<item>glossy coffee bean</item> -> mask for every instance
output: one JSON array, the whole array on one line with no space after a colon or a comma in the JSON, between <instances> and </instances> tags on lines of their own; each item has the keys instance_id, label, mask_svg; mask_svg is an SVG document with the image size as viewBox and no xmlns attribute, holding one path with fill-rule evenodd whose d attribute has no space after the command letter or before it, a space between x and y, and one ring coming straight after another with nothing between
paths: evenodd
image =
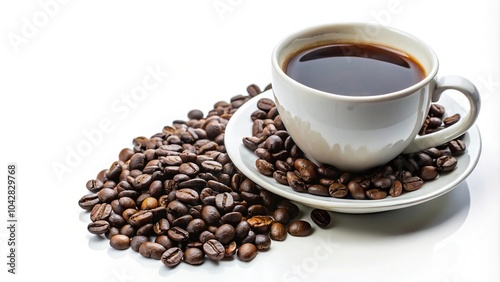
<instances>
[{"instance_id":1,"label":"glossy coffee bean","mask_svg":"<svg viewBox=\"0 0 500 282\"><path fill-rule=\"evenodd\" d=\"M169 267L173 267L177 265L181 262L184 255L182 251L179 247L172 247L168 249L162 254L162 255L160 259L163 264Z\"/></svg>"},{"instance_id":2,"label":"glossy coffee bean","mask_svg":"<svg viewBox=\"0 0 500 282\"><path fill-rule=\"evenodd\" d=\"M294 236L298 236L301 237L310 235L312 232L312 228L309 222L302 220L298 220L289 224L287 231L290 235Z\"/></svg>"},{"instance_id":3,"label":"glossy coffee bean","mask_svg":"<svg viewBox=\"0 0 500 282\"><path fill-rule=\"evenodd\" d=\"M282 223L278 222L273 222L270 228L270 230L269 235L272 240L281 241L285 240L287 235L287 231L285 227Z\"/></svg>"},{"instance_id":4,"label":"glossy coffee bean","mask_svg":"<svg viewBox=\"0 0 500 282\"><path fill-rule=\"evenodd\" d=\"M145 242L141 244L139 248L139 252L143 257L156 259L160 261L162 254L166 251L165 247L164 247L160 244L152 242Z\"/></svg>"},{"instance_id":5,"label":"glossy coffee bean","mask_svg":"<svg viewBox=\"0 0 500 282\"><path fill-rule=\"evenodd\" d=\"M313 209L310 214L310 216L313 222L320 227L323 228L327 227L330 223L331 221L331 217L328 211L319 209Z\"/></svg>"},{"instance_id":6,"label":"glossy coffee bean","mask_svg":"<svg viewBox=\"0 0 500 282\"><path fill-rule=\"evenodd\" d=\"M129 248L130 246L131 239L128 236L120 234L118 234L111 237L110 242L110 246L118 250L124 250Z\"/></svg>"},{"instance_id":7,"label":"glossy coffee bean","mask_svg":"<svg viewBox=\"0 0 500 282\"><path fill-rule=\"evenodd\" d=\"M194 265L199 265L203 263L204 261L204 257L205 255L201 249L197 248L187 248L184 252L183 257L183 261L189 264Z\"/></svg>"},{"instance_id":8,"label":"glossy coffee bean","mask_svg":"<svg viewBox=\"0 0 500 282\"><path fill-rule=\"evenodd\" d=\"M140 247L143 244L141 243L147 242L149 241L148 237L141 235L136 235L138 236L133 236L130 241L130 245L131 249L137 252L138 252Z\"/></svg>"},{"instance_id":9,"label":"glossy coffee bean","mask_svg":"<svg viewBox=\"0 0 500 282\"><path fill-rule=\"evenodd\" d=\"M223 259L225 256L225 248L222 243L214 239L209 240L203 244L203 250L208 257L213 260L217 261Z\"/></svg>"},{"instance_id":10,"label":"glossy coffee bean","mask_svg":"<svg viewBox=\"0 0 500 282\"><path fill-rule=\"evenodd\" d=\"M257 248L254 244L250 243L244 243L237 249L237 253L236 254L238 258L239 259L243 261L250 261L256 257L258 252L257 249Z\"/></svg>"}]
</instances>

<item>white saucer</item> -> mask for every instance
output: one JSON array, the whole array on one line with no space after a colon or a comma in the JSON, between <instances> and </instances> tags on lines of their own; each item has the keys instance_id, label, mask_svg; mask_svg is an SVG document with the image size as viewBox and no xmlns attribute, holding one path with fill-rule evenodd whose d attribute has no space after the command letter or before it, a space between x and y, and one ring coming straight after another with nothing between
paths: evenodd
<instances>
[{"instance_id":1,"label":"white saucer","mask_svg":"<svg viewBox=\"0 0 500 282\"><path fill-rule=\"evenodd\" d=\"M256 103L262 97L274 99L271 89L251 99L239 108L232 116L225 129L225 146L231 160L243 174L262 187L278 195L311 207L337 212L348 213L371 213L399 209L419 204L443 195L458 186L473 170L478 162L481 151L481 138L478 128L474 125L464 136L463 140L467 146L466 154L457 157L458 163L457 168L448 173L440 175L437 179L425 183L419 190L405 193L398 197L390 197L380 200L359 200L317 196L306 193L299 193L294 191L288 186L280 184L271 177L264 176L254 167L257 156L242 144L242 138L251 136L252 122L250 116L252 112L256 110ZM445 94L441 97L439 104L445 106L447 113L460 113L463 117L466 113L459 104Z\"/></svg>"}]
</instances>

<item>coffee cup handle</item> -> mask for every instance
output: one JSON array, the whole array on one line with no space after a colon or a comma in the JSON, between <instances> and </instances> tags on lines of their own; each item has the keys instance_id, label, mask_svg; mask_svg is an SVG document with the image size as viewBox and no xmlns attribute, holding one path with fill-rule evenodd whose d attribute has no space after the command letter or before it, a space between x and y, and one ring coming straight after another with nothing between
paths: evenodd
<instances>
[{"instance_id":1,"label":"coffee cup handle","mask_svg":"<svg viewBox=\"0 0 500 282\"><path fill-rule=\"evenodd\" d=\"M439 131L421 136L417 136L404 151L403 153L412 153L429 148L438 146L450 141L464 134L475 122L479 113L481 104L480 95L474 84L465 78L458 76L445 76L437 79L435 88L432 95L432 102L437 102L442 94L445 90L456 90L466 96L470 105L470 108L465 117L461 118L457 123L450 126Z\"/></svg>"}]
</instances>

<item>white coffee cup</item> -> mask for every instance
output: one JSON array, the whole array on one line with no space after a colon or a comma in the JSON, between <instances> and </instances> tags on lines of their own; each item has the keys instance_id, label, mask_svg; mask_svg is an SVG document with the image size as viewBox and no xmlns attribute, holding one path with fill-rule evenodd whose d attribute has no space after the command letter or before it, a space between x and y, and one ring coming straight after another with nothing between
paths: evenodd
<instances>
[{"instance_id":1,"label":"white coffee cup","mask_svg":"<svg viewBox=\"0 0 500 282\"><path fill-rule=\"evenodd\" d=\"M437 77L438 67L438 60L432 49L422 41L400 30L380 25L364 23L344 23L318 26L294 33L280 41L272 53L272 87L279 114L289 134L301 150L310 158L320 163L332 165L340 169L352 171L359 171L385 164L402 153L409 153L440 145L458 137L464 133L474 124L480 109L480 96L475 86L467 79L457 76ZM421 81L403 90L374 96L350 96L324 92L304 85L289 77L282 68L288 59L299 51L314 46L320 46L329 43L361 43L387 46L411 55L423 68L425 75ZM450 89L457 90L468 98L470 108L466 115L457 123L440 131L422 136L418 135L427 115L431 102L437 102L444 91Z\"/></svg>"}]
</instances>

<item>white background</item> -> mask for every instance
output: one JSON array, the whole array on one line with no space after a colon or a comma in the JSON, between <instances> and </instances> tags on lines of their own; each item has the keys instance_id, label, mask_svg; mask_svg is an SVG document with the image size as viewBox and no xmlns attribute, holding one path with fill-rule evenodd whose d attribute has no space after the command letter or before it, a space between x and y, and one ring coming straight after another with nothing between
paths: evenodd
<instances>
[{"instance_id":1,"label":"white background","mask_svg":"<svg viewBox=\"0 0 500 282\"><path fill-rule=\"evenodd\" d=\"M2 281L31 281L61 278L65 281L193 281L207 280L318 281L499 281L500 247L500 215L498 175L500 168L498 112L500 89L499 59L500 7L495 0L460 1L394 0L360 1L258 1L234 0L182 1L3 1L0 5L0 78L1 166L6 179L6 162L18 162L18 231L17 276L7 274L7 185L1 183L0 218L0 272ZM174 269L167 269L158 261L145 259L133 251L114 251L109 246L107 241L87 233L88 214L79 209L77 202L86 192L85 183L113 162L122 148L131 146L131 139L140 135L151 136L176 119L185 119L189 109L198 108L207 112L214 103L245 92L246 86L254 82L264 88L270 81L270 53L279 39L292 32L313 25L343 21L377 22L402 29L419 37L433 47L440 60L440 75L457 74L469 78L481 91L483 106L477 123L483 138L483 152L479 163L468 179L449 194L422 205L397 211L368 215L333 214L335 224L327 230L317 230L308 238L289 238L283 242L274 242L270 252L260 253L250 264L234 260L194 267L184 264ZM141 96L130 96L148 75L151 69L161 73L153 87Z\"/></svg>"}]
</instances>

